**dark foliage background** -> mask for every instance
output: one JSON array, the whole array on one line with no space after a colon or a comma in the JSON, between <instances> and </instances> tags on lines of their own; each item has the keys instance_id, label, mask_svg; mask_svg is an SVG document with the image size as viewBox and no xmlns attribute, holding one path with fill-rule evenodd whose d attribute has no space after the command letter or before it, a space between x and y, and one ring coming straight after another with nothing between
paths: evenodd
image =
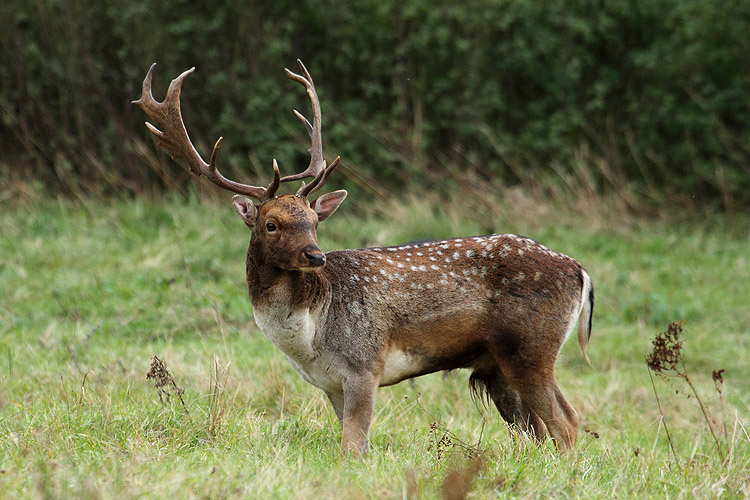
<instances>
[{"instance_id":1,"label":"dark foliage background","mask_svg":"<svg viewBox=\"0 0 750 500\"><path fill-rule=\"evenodd\" d=\"M129 102L138 97L146 69L156 60L155 95L161 99L171 78L195 64L197 71L185 83L182 107L191 136L206 157L218 135L226 137L219 162L230 175L266 183L274 156L287 173L306 165L306 133L290 112L294 107L309 115L309 104L299 86L285 78L282 69L301 57L313 74L322 100L326 156L342 155L342 178L349 188L392 190L417 184L433 190L448 187L465 175L507 183L564 182L582 178L594 191L624 190L659 203L678 195L728 207L750 203L750 5L749 1L655 0L601 1L471 0L463 2L427 0L369 0L346 2L321 0L188 1L7 0L0 8L0 168L4 177L36 178L53 190L103 193L179 187L187 182L187 175L154 150L143 123L145 116Z\"/></svg>"}]
</instances>

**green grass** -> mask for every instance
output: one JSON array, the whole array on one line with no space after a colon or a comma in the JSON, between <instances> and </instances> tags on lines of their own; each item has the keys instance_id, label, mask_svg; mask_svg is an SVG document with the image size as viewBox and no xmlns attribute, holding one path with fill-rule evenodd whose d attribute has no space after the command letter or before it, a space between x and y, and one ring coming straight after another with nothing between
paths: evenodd
<instances>
[{"instance_id":1,"label":"green grass","mask_svg":"<svg viewBox=\"0 0 750 500\"><path fill-rule=\"evenodd\" d=\"M595 281L596 303L593 336L588 350L593 364L587 367L574 341L564 347L557 365L559 385L582 417L577 451L564 455L508 433L497 413L477 406L468 395L467 373L435 374L379 391L371 437L371 456L361 461L339 454L340 425L319 390L304 383L254 325L244 281L244 257L249 233L227 204L171 197L122 201L45 199L41 197L24 201L3 201L0 210L0 486L4 498L441 498L441 485L457 471L479 467L468 498L565 497L737 498L750 496L750 441L747 434L750 387L747 371L750 349L750 218L685 216L673 222L590 216L505 199L490 207L478 201L410 200L359 208L353 200L319 228L324 250L492 232L522 233L582 261ZM721 412L710 371L724 368L730 458L721 462L695 401L673 391L684 386L655 380L679 462L670 453L644 361L652 338L671 321L685 319L685 357L690 374L718 420ZM147 374L154 354L164 360L184 394L186 413L175 395L164 406ZM464 456L472 447L481 458L471 464Z\"/></svg>"}]
</instances>

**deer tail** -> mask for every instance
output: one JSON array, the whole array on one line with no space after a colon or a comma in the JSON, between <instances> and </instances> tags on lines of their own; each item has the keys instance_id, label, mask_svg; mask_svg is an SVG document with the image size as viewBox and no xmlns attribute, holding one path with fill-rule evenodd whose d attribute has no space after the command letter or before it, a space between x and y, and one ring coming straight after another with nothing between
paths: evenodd
<instances>
[{"instance_id":1,"label":"deer tail","mask_svg":"<svg viewBox=\"0 0 750 500\"><path fill-rule=\"evenodd\" d=\"M590 364L588 356L586 352L586 348L591 335L594 303L594 294L593 285L587 272L582 269L582 279L583 283L582 290L581 308L578 321L578 330L577 334L579 342L585 361Z\"/></svg>"}]
</instances>

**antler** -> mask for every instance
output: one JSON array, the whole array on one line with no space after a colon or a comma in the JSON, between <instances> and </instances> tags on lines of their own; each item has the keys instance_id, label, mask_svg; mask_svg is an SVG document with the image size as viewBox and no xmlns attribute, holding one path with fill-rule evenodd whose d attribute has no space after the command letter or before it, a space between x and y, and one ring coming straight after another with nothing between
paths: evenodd
<instances>
[{"instance_id":1,"label":"antler","mask_svg":"<svg viewBox=\"0 0 750 500\"><path fill-rule=\"evenodd\" d=\"M191 68L180 75L170 83L165 100L161 103L155 100L151 91L154 63L149 70L143 82L141 98L131 102L142 108L164 131L158 129L150 123L146 123L149 130L158 138L157 145L165 149L171 155L173 159L179 161L196 175L205 177L218 186L233 192L255 198L261 202L272 199L281 181L277 162L273 160L274 174L274 179L267 188L238 183L224 177L218 170L216 166L216 160L222 137L217 140L208 163L204 161L191 142L183 122L180 105L180 96L182 84L185 78L196 69Z\"/></svg>"},{"instance_id":2,"label":"antler","mask_svg":"<svg viewBox=\"0 0 750 500\"><path fill-rule=\"evenodd\" d=\"M303 182L296 194L306 198L322 186L332 171L338 166L340 158L336 158L331 164L327 166L322 154L321 116L320 103L311 76L301 61L297 59L303 75L299 75L285 69L287 76L303 85L306 89L311 101L314 115L312 124L298 111L294 110L295 115L304 123L311 140L311 146L309 150L311 157L310 164L303 172L281 178L276 160L273 160L274 180L265 188L235 182L224 177L216 168L216 160L219 148L223 138L217 139L208 164L204 161L190 140L181 115L180 100L181 89L184 79L196 69L194 67L186 71L171 82L163 102L156 101L151 92L153 73L156 63L152 65L143 82L141 98L131 102L142 108L164 131L147 122L148 129L158 138L157 145L165 149L172 157L198 176L204 176L218 186L233 192L255 198L262 203L273 198L276 191L281 183L313 177L309 184Z\"/></svg>"},{"instance_id":3,"label":"antler","mask_svg":"<svg viewBox=\"0 0 750 500\"><path fill-rule=\"evenodd\" d=\"M309 150L311 158L309 166L303 172L282 178L279 182L286 182L312 177L314 178L308 185L303 182L297 193L298 196L307 197L321 187L329 175L338 165L340 158L336 158L328 167L323 157L321 129L321 112L319 100L312 78L303 63L298 58L297 62L303 75L296 74L285 68L286 76L300 83L304 86L311 101L313 109L313 125L301 114L295 109L294 114L304 123L311 140L311 146Z\"/></svg>"}]
</instances>

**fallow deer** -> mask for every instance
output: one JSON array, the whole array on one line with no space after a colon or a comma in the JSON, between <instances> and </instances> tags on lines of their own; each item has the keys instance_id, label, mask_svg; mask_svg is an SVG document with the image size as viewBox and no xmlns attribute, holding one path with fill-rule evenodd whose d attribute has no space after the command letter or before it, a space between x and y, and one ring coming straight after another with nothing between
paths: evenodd
<instances>
[{"instance_id":1,"label":"fallow deer","mask_svg":"<svg viewBox=\"0 0 750 500\"><path fill-rule=\"evenodd\" d=\"M236 194L232 205L252 233L247 254L247 282L256 325L282 351L301 378L325 392L342 426L342 448L357 455L368 452L368 435L377 388L440 370L471 368L470 385L475 394L492 400L504 420L542 440L549 435L560 449L570 449L576 441L578 416L555 383L554 366L558 353L578 322L578 341L586 361L594 298L590 277L578 262L522 236L509 235L469 237L398 246L322 252L317 243L317 225L334 213L348 193L342 190L325 194L310 202L310 196L319 189L339 163L339 157L327 166L322 149L320 104L311 76L299 60L301 75L285 70L288 77L304 85L313 107L313 124L296 111L311 137L310 164L302 173L281 178L277 162L273 160L274 179L266 188L228 181L216 168L220 137L207 164L189 140L181 115L180 94L184 79L195 69L188 70L171 82L164 102L156 102L151 92L154 66L147 72L138 104L163 130L146 123L162 148L191 171ZM296 194L275 195L280 183L305 179Z\"/></svg>"}]
</instances>

